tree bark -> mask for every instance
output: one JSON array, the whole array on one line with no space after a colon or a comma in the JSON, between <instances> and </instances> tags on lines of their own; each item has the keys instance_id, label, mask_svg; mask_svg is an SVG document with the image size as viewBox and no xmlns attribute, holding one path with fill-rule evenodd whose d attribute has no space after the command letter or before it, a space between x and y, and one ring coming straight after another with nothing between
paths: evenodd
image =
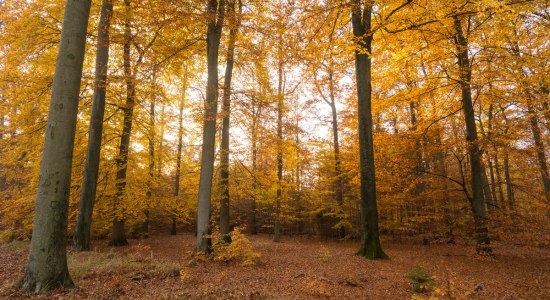
<instances>
[{"instance_id":1,"label":"tree bark","mask_svg":"<svg viewBox=\"0 0 550 300\"><path fill-rule=\"evenodd\" d=\"M149 233L149 206L151 201L153 189L153 183L155 167L155 145L154 147L155 139L155 119L156 85L156 69L153 69L152 82L152 92L150 104L149 115L149 127L150 125L148 136L148 148L149 160L148 179L146 185L146 201L145 208L143 212L145 220L143 222L141 228L141 233L144 237L148 237Z\"/></svg>"},{"instance_id":2,"label":"tree bark","mask_svg":"<svg viewBox=\"0 0 550 300\"><path fill-rule=\"evenodd\" d=\"M123 65L124 69L124 74L126 82L126 103L123 109L124 114L122 134L119 146L119 153L116 160L117 169L116 178L116 190L114 202L114 213L112 239L109 245L116 246L121 246L128 245L125 233L122 206L122 202L126 195L126 179L130 139L132 128L133 111L135 102L135 86L134 77L132 73L130 58L130 49L132 40L130 24L130 17L131 7L130 0L125 0L125 17L124 40Z\"/></svg>"},{"instance_id":3,"label":"tree bark","mask_svg":"<svg viewBox=\"0 0 550 300\"><path fill-rule=\"evenodd\" d=\"M357 254L372 259L384 259L388 257L382 249L379 237L378 216L376 197L376 186L374 157L373 134L373 123L371 97L372 90L371 83L371 68L372 38L371 25L372 1L367 1L363 9L360 0L354 0L352 3L352 20L353 32L357 42L355 53L355 70L358 102L360 167L361 213L361 227L362 225L361 246Z\"/></svg>"},{"instance_id":4,"label":"tree bark","mask_svg":"<svg viewBox=\"0 0 550 300\"><path fill-rule=\"evenodd\" d=\"M63 20L61 37L54 76L45 137L45 141L40 168L40 174L35 203L35 213L33 229L25 275L21 283L21 290L26 291L42 292L59 287L70 288L74 286L68 271L66 254L67 236L68 207L71 179L71 173L74 141L75 137L79 95L85 50L86 36L90 7L90 0L67 1Z\"/></svg>"},{"instance_id":5,"label":"tree bark","mask_svg":"<svg viewBox=\"0 0 550 300\"><path fill-rule=\"evenodd\" d=\"M515 210L515 200L512 181L511 182L511 177L509 163L509 155L507 151L506 151L504 155L503 168L504 168L505 178L506 187L507 193L507 197L508 205L511 210Z\"/></svg>"},{"instance_id":6,"label":"tree bark","mask_svg":"<svg viewBox=\"0 0 550 300\"><path fill-rule=\"evenodd\" d=\"M502 186L502 178L501 169L498 152L496 146L494 149L494 161L496 181L496 184L498 188L498 198L499 202L503 209L506 209L506 203L504 198L504 194Z\"/></svg>"},{"instance_id":7,"label":"tree bark","mask_svg":"<svg viewBox=\"0 0 550 300\"><path fill-rule=\"evenodd\" d=\"M531 102L531 95L529 91L527 91L527 103L528 115L535 146L539 168L543 184L544 191L544 195L547 202L550 203L550 176L547 164L546 156L545 151L545 147L544 143L542 139L537 115L532 103Z\"/></svg>"},{"instance_id":8,"label":"tree bark","mask_svg":"<svg viewBox=\"0 0 550 300\"><path fill-rule=\"evenodd\" d=\"M239 27L238 20L240 17L236 17L235 4L235 0L228 2L227 8L230 25L229 38L226 59L226 65L222 103L222 111L223 115L222 132L220 155L221 160L220 165L220 173L219 188L221 196L220 211L220 232L225 243L231 243L230 230L230 214L229 173L229 141L231 94L231 83L233 71L235 46L237 32Z\"/></svg>"},{"instance_id":9,"label":"tree bark","mask_svg":"<svg viewBox=\"0 0 550 300\"><path fill-rule=\"evenodd\" d=\"M344 180L342 172L339 139L338 118L336 104L333 72L331 69L329 72L329 91L331 112L332 116L332 120L333 142L334 146L335 180L336 185L335 192L335 197L340 211L338 212L343 215L340 218L340 221L344 219L343 214L344 214L343 206L344 196ZM340 238L345 238L346 234L346 230L345 226L340 226L339 230L339 234Z\"/></svg>"},{"instance_id":10,"label":"tree bark","mask_svg":"<svg viewBox=\"0 0 550 300\"><path fill-rule=\"evenodd\" d=\"M468 41L463 32L462 25L458 17L454 15L455 37L455 44L458 54L458 65L460 73L460 84L462 92L462 108L466 126L467 134L468 150L470 161L471 182L473 194L471 201L471 206L474 218L476 238L477 242L476 251L478 254L487 255L491 254L492 250L489 237L485 212L485 201L483 194L481 152L479 147L476 124L475 123L475 115L471 92L471 76L472 74L468 52Z\"/></svg>"},{"instance_id":11,"label":"tree bark","mask_svg":"<svg viewBox=\"0 0 550 300\"><path fill-rule=\"evenodd\" d=\"M197 219L197 251L208 253L211 251L211 239L209 238L210 224L210 209L215 150L216 120L217 116L218 94L218 62L220 38L221 38L225 7L225 0L209 0L207 10L208 25L207 34L207 54L208 76L206 91L205 112L205 117L203 131L203 139L201 163L201 169L199 185Z\"/></svg>"},{"instance_id":12,"label":"tree bark","mask_svg":"<svg viewBox=\"0 0 550 300\"><path fill-rule=\"evenodd\" d=\"M260 121L262 109L262 103L260 99L256 111L253 111L253 116L251 132L252 138L251 137L252 149L252 195L250 201L250 205L248 214L247 219L247 223L248 233L253 235L257 233L256 222L256 193L258 186L258 181L256 175L258 168L258 129Z\"/></svg>"},{"instance_id":13,"label":"tree bark","mask_svg":"<svg viewBox=\"0 0 550 300\"><path fill-rule=\"evenodd\" d=\"M273 242L280 242L280 216L282 192L283 157L283 127L282 129L284 99L283 82L283 48L282 50L283 35L281 31L279 34L278 59L278 79L277 102L277 187L275 207L275 220Z\"/></svg>"},{"instance_id":14,"label":"tree bark","mask_svg":"<svg viewBox=\"0 0 550 300\"><path fill-rule=\"evenodd\" d=\"M113 10L112 0L103 0L98 28L98 39L96 49L95 79L90 122L86 161L83 177L82 191L80 196L79 209L75 231L73 240L75 249L79 251L90 251L90 237L92 217L98 176L100 157L106 93L109 53L109 44L110 22Z\"/></svg>"},{"instance_id":15,"label":"tree bark","mask_svg":"<svg viewBox=\"0 0 550 300\"><path fill-rule=\"evenodd\" d=\"M485 165L483 162L481 164L482 182L484 198L486 199L486 205L489 212L490 212L496 208L497 206L493 197L491 186L491 183L489 182L489 178L487 175L487 171Z\"/></svg>"},{"instance_id":16,"label":"tree bark","mask_svg":"<svg viewBox=\"0 0 550 300\"><path fill-rule=\"evenodd\" d=\"M176 163L176 169L174 181L174 195L177 202L178 200L179 192L180 188L181 170L182 152L183 146L183 116L185 93L187 85L187 77L185 78L183 91L179 105L178 126L178 141ZM172 216L172 224L171 235L176 235L177 223L176 216ZM187 76L187 69L186 71L186 76Z\"/></svg>"}]
</instances>

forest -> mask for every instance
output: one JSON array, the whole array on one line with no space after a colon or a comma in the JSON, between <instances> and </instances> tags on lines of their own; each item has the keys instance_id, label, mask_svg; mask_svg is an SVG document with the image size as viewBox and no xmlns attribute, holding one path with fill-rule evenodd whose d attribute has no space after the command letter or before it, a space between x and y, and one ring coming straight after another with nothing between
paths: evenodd
<instances>
[{"instance_id":1,"label":"forest","mask_svg":"<svg viewBox=\"0 0 550 300\"><path fill-rule=\"evenodd\" d=\"M0 298L16 299L550 299L550 39L550 2L546 0L65 0L0 0Z\"/></svg>"}]
</instances>

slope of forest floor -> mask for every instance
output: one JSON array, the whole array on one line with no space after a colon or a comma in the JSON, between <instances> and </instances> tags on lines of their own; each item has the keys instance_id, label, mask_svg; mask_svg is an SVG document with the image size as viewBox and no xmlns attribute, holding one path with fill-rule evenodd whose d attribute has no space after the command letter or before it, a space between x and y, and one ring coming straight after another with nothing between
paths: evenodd
<instances>
[{"instance_id":1,"label":"slope of forest floor","mask_svg":"<svg viewBox=\"0 0 550 300\"><path fill-rule=\"evenodd\" d=\"M92 252L80 253L69 251L70 271L78 288L72 290L55 291L45 295L19 294L15 288L17 280L22 277L27 253L28 242L18 242L0 246L0 298L15 299L25 298L46 299L311 299L319 298L344 299L411 299L411 297L439 299L550 299L550 248L521 246L513 243L498 242L494 244L495 257L481 257L474 255L474 246L460 245L434 244L426 246L412 243L384 241L384 246L391 259L382 261L370 261L353 254L358 248L357 241L340 242L303 237L283 237L282 243L273 243L267 234L250 237L256 251L261 252L261 257L254 266L244 267L237 264L190 258L195 238L191 235L172 236L156 236L143 240L130 240L130 247L112 248L106 246L106 241L96 241ZM435 276L436 283L429 294L414 294L407 276L416 266L420 266Z\"/></svg>"}]
</instances>

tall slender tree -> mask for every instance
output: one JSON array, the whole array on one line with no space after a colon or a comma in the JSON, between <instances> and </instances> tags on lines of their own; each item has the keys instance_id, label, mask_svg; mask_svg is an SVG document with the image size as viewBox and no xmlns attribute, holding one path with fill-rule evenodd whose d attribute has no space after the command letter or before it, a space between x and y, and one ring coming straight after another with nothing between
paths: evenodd
<instances>
[{"instance_id":1,"label":"tall slender tree","mask_svg":"<svg viewBox=\"0 0 550 300\"><path fill-rule=\"evenodd\" d=\"M278 67L277 71L278 77L277 100L277 187L275 209L275 220L273 242L280 242L280 235L281 231L280 218L282 194L283 156L283 124L284 102L284 92L283 73L284 69L283 52L283 32L281 27L278 34L277 63Z\"/></svg>"},{"instance_id":2,"label":"tall slender tree","mask_svg":"<svg viewBox=\"0 0 550 300\"><path fill-rule=\"evenodd\" d=\"M70 0L66 4L50 102L44 147L41 161L39 182L35 203L35 214L28 260L24 277L21 283L21 290L26 291L43 292L56 287L64 287L69 288L74 286L68 271L66 254L67 236L68 207L71 179L71 173L78 107L78 103L84 58L86 37L90 8L90 0L84 0L74 1Z\"/></svg>"},{"instance_id":3,"label":"tall slender tree","mask_svg":"<svg viewBox=\"0 0 550 300\"><path fill-rule=\"evenodd\" d=\"M75 229L74 240L74 248L80 251L86 251L90 250L90 237L92 217L97 184L100 158L106 95L109 52L109 38L111 18L113 11L113 5L112 0L103 0L98 27L98 37L96 49L96 59L95 74L94 91L92 103L92 111L90 121L87 154L83 178L82 191L80 197L78 217Z\"/></svg>"},{"instance_id":4,"label":"tall slender tree","mask_svg":"<svg viewBox=\"0 0 550 300\"><path fill-rule=\"evenodd\" d=\"M122 210L122 202L126 194L126 184L128 157L129 152L130 138L132 129L134 104L135 104L135 82L131 66L131 45L132 41L131 24L131 5L130 0L124 0L125 8L124 37L123 61L124 73L126 84L126 103L123 109L124 114L122 134L119 146L119 152L116 161L117 168L116 179L116 190L114 202L114 212L112 238L110 244L114 246L123 246L128 244L126 237L124 225L125 223Z\"/></svg>"},{"instance_id":5,"label":"tall slender tree","mask_svg":"<svg viewBox=\"0 0 550 300\"><path fill-rule=\"evenodd\" d=\"M197 242L196 246L198 251L208 253L211 249L211 240L209 236L210 225L212 182L213 178L215 151L216 120L217 116L218 96L218 68L219 48L225 13L225 0L208 0L206 12L206 16L208 21L207 34L207 63L208 75L206 91L205 111L204 116L202 152L198 199L197 220Z\"/></svg>"},{"instance_id":6,"label":"tall slender tree","mask_svg":"<svg viewBox=\"0 0 550 300\"><path fill-rule=\"evenodd\" d=\"M229 38L226 57L226 66L223 91L222 106L223 121L222 126L222 133L220 151L220 173L219 188L221 196L220 209L220 232L224 240L229 243L231 242L230 231L230 214L229 173L229 156L230 152L229 145L230 113L231 101L231 88L235 51L236 38L240 21L242 8L240 1L238 6L239 12L237 16L235 0L229 0L227 4L227 15L230 28L229 33Z\"/></svg>"},{"instance_id":7,"label":"tall slender tree","mask_svg":"<svg viewBox=\"0 0 550 300\"><path fill-rule=\"evenodd\" d=\"M366 257L370 259L383 259L387 257L382 248L379 237L378 215L376 195L376 188L373 139L372 94L371 71L371 59L373 35L371 28L371 21L374 2L369 0L363 5L361 0L354 0L351 2L352 16L351 20L353 29L353 33L356 40L355 61L355 67L356 83L358 102L360 169L361 215L361 224L362 228L361 245L358 254Z\"/></svg>"},{"instance_id":8,"label":"tall slender tree","mask_svg":"<svg viewBox=\"0 0 550 300\"><path fill-rule=\"evenodd\" d=\"M467 132L468 152L470 164L471 179L471 183L473 194L470 200L475 224L475 231L477 242L476 250L478 254L486 255L491 254L492 250L489 237L486 217L485 212L485 201L483 191L483 180L482 176L485 171L481 161L481 152L478 139L472 95L471 83L472 77L472 72L470 60L468 52L469 48L467 36L464 33L459 15L454 15L453 20L455 35L454 41L457 51L457 62L460 74L460 78L459 82L461 87L462 109Z\"/></svg>"}]
</instances>

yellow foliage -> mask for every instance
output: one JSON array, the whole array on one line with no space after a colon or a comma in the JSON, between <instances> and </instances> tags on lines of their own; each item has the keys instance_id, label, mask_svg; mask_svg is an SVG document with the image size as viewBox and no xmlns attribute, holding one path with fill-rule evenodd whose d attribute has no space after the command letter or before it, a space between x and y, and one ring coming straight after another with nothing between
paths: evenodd
<instances>
[{"instance_id":1,"label":"yellow foliage","mask_svg":"<svg viewBox=\"0 0 550 300\"><path fill-rule=\"evenodd\" d=\"M258 252L254 251L252 244L242 232L240 228L235 228L230 235L232 242L228 244L221 237L218 233L214 234L214 238L218 241L214 245L214 260L219 261L231 262L233 261L237 262L242 266L253 266L262 255Z\"/></svg>"}]
</instances>

